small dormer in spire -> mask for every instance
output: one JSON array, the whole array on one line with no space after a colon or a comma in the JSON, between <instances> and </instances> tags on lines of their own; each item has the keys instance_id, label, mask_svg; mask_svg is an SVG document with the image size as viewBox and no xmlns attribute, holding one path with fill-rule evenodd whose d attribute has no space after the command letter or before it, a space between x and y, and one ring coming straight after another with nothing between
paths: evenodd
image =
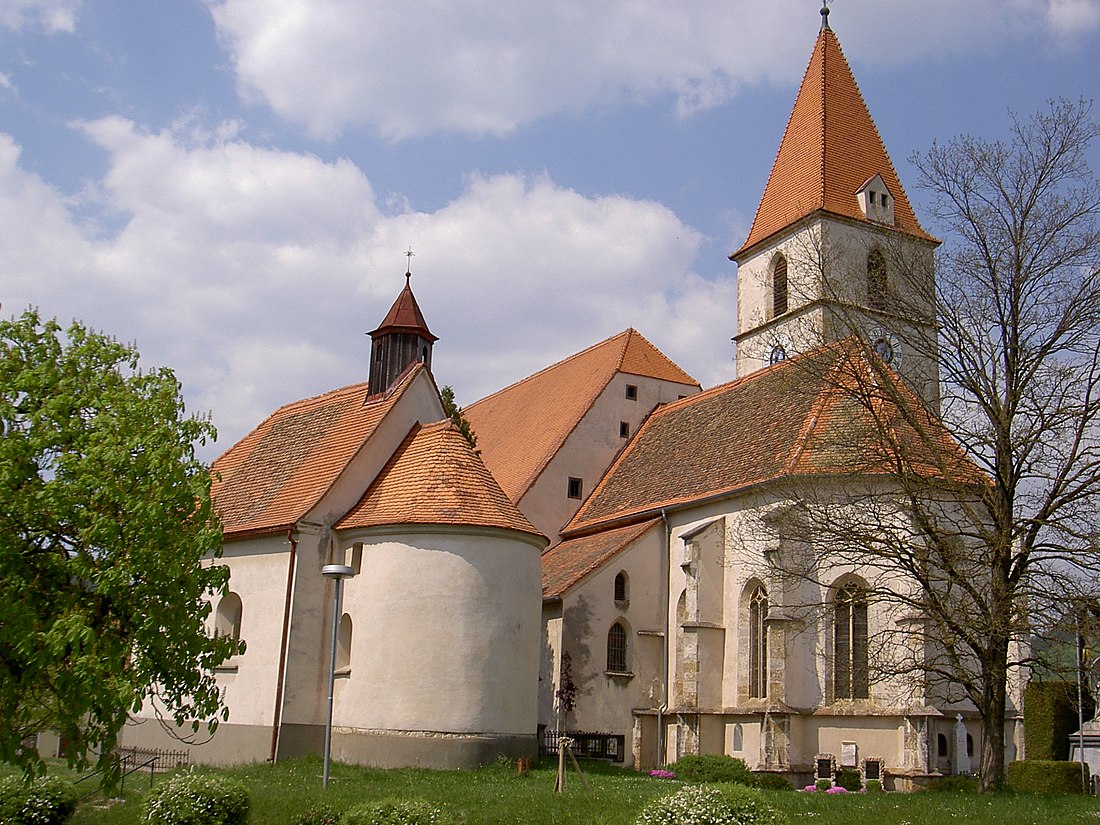
<instances>
[{"instance_id":1,"label":"small dormer in spire","mask_svg":"<svg viewBox=\"0 0 1100 825\"><path fill-rule=\"evenodd\" d=\"M438 339L430 331L411 289L411 258L413 253L410 249L407 253L410 263L405 274L406 283L379 327L369 333L372 339L372 347L368 391L371 395L386 391L411 363L422 362L430 369L433 344Z\"/></svg>"}]
</instances>

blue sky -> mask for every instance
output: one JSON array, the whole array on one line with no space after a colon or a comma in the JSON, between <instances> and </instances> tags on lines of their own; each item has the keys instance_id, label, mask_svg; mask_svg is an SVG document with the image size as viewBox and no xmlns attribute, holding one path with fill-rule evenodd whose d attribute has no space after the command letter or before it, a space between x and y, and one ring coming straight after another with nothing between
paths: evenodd
<instances>
[{"instance_id":1,"label":"blue sky","mask_svg":"<svg viewBox=\"0 0 1100 825\"><path fill-rule=\"evenodd\" d=\"M144 363L175 368L192 411L210 413L222 436L202 454L212 459L280 404L367 378L368 338L403 284L406 248L412 247L413 288L438 341L433 371L465 404L632 325L707 386L732 378L737 269L726 257L746 236L819 26L819 0L538 2L327 0L0 0L0 311L7 317L31 305L64 321L75 318L139 346ZM1009 109L1027 116L1051 97L1100 97L1100 0L835 0L830 18L912 202L923 211L909 156L956 135L1005 136Z\"/></svg>"}]
</instances>

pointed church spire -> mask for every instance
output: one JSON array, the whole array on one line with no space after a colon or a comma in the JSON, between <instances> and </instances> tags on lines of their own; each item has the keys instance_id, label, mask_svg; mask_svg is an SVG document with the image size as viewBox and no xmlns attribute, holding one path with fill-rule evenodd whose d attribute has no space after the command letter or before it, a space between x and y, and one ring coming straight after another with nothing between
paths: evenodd
<instances>
[{"instance_id":1,"label":"pointed church spire","mask_svg":"<svg viewBox=\"0 0 1100 825\"><path fill-rule=\"evenodd\" d=\"M371 395L385 391L404 371L409 365L417 361L423 362L430 369L433 344L438 338L431 333L411 289L411 261L412 253L411 248L408 253L410 264L405 275L407 282L378 328L369 333L372 339L372 349L368 390Z\"/></svg>"},{"instance_id":2,"label":"pointed church spire","mask_svg":"<svg viewBox=\"0 0 1100 825\"><path fill-rule=\"evenodd\" d=\"M917 238L936 241L920 227L834 32L828 24L828 4L821 9L822 26L747 240L730 258L737 260L747 251L798 221L819 211L858 221L871 221L860 199L864 187L879 175L889 202L892 221L878 221ZM881 212L870 212L873 217L882 217Z\"/></svg>"}]
</instances>

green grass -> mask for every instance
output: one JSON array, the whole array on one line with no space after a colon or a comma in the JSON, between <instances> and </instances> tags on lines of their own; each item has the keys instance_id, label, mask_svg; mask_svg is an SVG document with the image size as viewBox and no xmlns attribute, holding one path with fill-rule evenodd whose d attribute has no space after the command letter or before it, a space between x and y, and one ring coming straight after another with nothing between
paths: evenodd
<instances>
[{"instance_id":1,"label":"green grass","mask_svg":"<svg viewBox=\"0 0 1100 825\"><path fill-rule=\"evenodd\" d=\"M328 792L321 789L322 763L315 757L273 765L260 764L225 770L225 774L242 781L250 788L252 803L250 822L256 825L290 825L296 815L322 800L343 809L360 802L389 798L422 799L443 804L461 825L631 825L645 803L656 796L672 792L681 784L595 763L583 763L590 789L586 792L571 769L564 794L553 793L556 765L545 761L524 777L509 768L495 766L472 772L411 770L382 771L347 765L334 765ZM792 825L944 825L948 823L1009 823L1013 825L1100 824L1100 799L1078 796L982 795L955 793L841 795L765 792L770 803L787 814ZM132 776L127 779L125 801L104 807L83 803L70 825L140 825L142 797L149 786L148 777Z\"/></svg>"}]
</instances>

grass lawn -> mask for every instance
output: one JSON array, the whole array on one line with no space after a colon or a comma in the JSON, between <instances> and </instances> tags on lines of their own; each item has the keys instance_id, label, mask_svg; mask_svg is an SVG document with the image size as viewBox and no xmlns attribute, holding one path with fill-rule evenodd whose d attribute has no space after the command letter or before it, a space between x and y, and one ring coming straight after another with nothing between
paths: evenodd
<instances>
[{"instance_id":1,"label":"grass lawn","mask_svg":"<svg viewBox=\"0 0 1100 825\"><path fill-rule=\"evenodd\" d=\"M321 789L322 764L316 757L270 765L260 764L223 771L226 775L242 781L250 788L252 804L250 822L256 825L289 825L299 813L324 800L342 809L360 802L390 798L421 799L444 804L459 825L488 825L526 823L533 825L630 825L646 802L657 796L673 792L680 783L591 763L583 763L590 788L587 792L570 770L565 794L554 794L555 764L545 761L524 777L510 769L495 766L472 772L409 770L386 771L334 764L328 792ZM943 825L947 823L1009 823L1013 825L1061 825L1065 823L1100 823L1100 799L1080 796L981 795L953 793L842 795L764 792L771 805L786 812L792 824L839 825ZM103 807L89 803L82 804L70 825L139 825L142 797L149 786L148 777L133 775L126 780L126 801Z\"/></svg>"}]
</instances>

